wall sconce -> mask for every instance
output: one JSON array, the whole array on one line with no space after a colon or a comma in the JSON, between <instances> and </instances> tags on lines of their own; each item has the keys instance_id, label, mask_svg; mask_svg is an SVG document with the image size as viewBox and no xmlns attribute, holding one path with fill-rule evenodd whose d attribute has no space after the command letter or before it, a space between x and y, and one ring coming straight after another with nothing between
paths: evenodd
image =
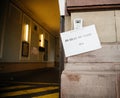
<instances>
[{"instance_id":1,"label":"wall sconce","mask_svg":"<svg viewBox=\"0 0 120 98\"><path fill-rule=\"evenodd\" d=\"M44 44L44 34L40 34L39 37L39 51L44 52L45 51Z\"/></svg>"},{"instance_id":2,"label":"wall sconce","mask_svg":"<svg viewBox=\"0 0 120 98\"><path fill-rule=\"evenodd\" d=\"M29 36L29 26L30 25L26 24L24 26L24 31L23 40L27 42L28 42L29 38L28 40Z\"/></svg>"},{"instance_id":3,"label":"wall sconce","mask_svg":"<svg viewBox=\"0 0 120 98\"><path fill-rule=\"evenodd\" d=\"M44 47L44 36L45 35L41 34L39 36L39 45L40 47Z\"/></svg>"}]
</instances>

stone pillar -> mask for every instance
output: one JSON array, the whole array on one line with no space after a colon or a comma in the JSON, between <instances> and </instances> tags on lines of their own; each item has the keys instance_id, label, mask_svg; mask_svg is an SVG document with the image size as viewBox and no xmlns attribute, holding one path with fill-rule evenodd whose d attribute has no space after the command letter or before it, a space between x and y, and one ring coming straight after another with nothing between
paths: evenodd
<instances>
[{"instance_id":1,"label":"stone pillar","mask_svg":"<svg viewBox=\"0 0 120 98\"><path fill-rule=\"evenodd\" d=\"M81 12L71 13L71 16L66 16L65 20L65 29L66 31L72 29L73 29L73 20L76 18L82 18L84 22L83 21L84 26L89 26L87 25L95 24L98 35L102 44L102 48L100 49L70 57L67 58L67 63L65 63L65 68L63 72L62 71L61 82L61 97L64 98L120 98L120 10L112 10L110 11L99 11L85 12ZM66 25L66 24L68 24L70 25Z\"/></svg>"}]
</instances>

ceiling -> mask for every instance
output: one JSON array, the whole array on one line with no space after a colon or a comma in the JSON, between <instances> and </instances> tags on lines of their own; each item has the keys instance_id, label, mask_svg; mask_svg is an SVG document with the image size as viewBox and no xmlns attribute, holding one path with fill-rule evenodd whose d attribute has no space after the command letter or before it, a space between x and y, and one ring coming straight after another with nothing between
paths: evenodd
<instances>
[{"instance_id":1,"label":"ceiling","mask_svg":"<svg viewBox=\"0 0 120 98\"><path fill-rule=\"evenodd\" d=\"M44 28L50 33L55 36L58 36L59 35L60 23L60 16L59 9L58 0L18 0L16 1L20 3L29 11L30 15L31 15L36 18L34 19Z\"/></svg>"}]
</instances>

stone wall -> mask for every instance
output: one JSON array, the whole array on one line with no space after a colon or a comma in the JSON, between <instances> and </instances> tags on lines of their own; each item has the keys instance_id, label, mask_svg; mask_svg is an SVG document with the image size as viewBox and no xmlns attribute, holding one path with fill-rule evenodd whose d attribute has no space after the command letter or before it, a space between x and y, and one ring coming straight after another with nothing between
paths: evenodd
<instances>
[{"instance_id":1,"label":"stone wall","mask_svg":"<svg viewBox=\"0 0 120 98\"><path fill-rule=\"evenodd\" d=\"M120 10L109 10L111 11L104 10L106 11L101 11L83 12L79 12L71 13L71 16L66 16L65 19L65 30L67 31L73 29L73 20L76 18L82 18L83 20L83 26L88 26L94 24L95 24L97 32L101 42L102 46L102 48L97 50L73 56L67 58L67 62L65 64L65 68L62 74L61 79L61 97L64 98L120 98Z\"/></svg>"}]
</instances>

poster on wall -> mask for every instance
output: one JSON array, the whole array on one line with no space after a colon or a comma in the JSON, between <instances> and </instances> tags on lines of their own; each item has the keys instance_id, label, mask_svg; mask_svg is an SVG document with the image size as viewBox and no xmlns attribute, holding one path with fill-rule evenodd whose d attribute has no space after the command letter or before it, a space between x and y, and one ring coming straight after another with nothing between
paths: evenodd
<instances>
[{"instance_id":1,"label":"poster on wall","mask_svg":"<svg viewBox=\"0 0 120 98\"><path fill-rule=\"evenodd\" d=\"M23 41L22 44L22 57L28 57L29 55L29 43L25 41Z\"/></svg>"}]
</instances>

